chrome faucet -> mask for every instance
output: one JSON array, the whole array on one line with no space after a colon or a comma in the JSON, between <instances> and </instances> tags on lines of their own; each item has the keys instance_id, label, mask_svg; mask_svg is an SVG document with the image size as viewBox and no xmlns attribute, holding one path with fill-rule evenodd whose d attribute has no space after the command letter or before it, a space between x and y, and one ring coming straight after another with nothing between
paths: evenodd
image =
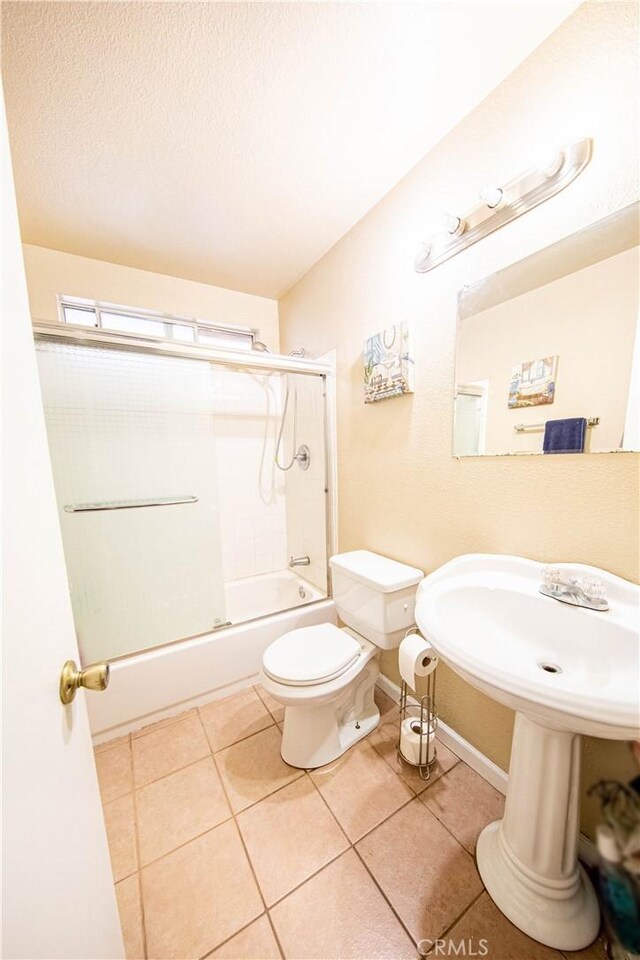
<instances>
[{"instance_id":1,"label":"chrome faucet","mask_svg":"<svg viewBox=\"0 0 640 960\"><path fill-rule=\"evenodd\" d=\"M586 577L581 579L573 578L563 579L561 569L556 567L544 567L542 573L544 579L538 591L546 596L574 605L604 612L610 608L605 595L604 584L598 579Z\"/></svg>"},{"instance_id":2,"label":"chrome faucet","mask_svg":"<svg viewBox=\"0 0 640 960\"><path fill-rule=\"evenodd\" d=\"M295 558L292 555L289 562L289 567L305 566L309 566L311 563L310 557L308 556L299 557Z\"/></svg>"}]
</instances>

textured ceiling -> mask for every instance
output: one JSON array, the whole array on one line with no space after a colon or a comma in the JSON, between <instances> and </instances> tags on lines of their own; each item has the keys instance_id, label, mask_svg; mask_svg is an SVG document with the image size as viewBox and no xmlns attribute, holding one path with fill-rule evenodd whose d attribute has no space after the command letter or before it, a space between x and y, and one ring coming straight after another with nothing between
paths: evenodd
<instances>
[{"instance_id":1,"label":"textured ceiling","mask_svg":"<svg viewBox=\"0 0 640 960\"><path fill-rule=\"evenodd\" d=\"M6 2L2 3L3 74L23 240L29 243L268 296L281 295L579 4L573 0L492 3L334 2L64 2Z\"/></svg>"}]
</instances>

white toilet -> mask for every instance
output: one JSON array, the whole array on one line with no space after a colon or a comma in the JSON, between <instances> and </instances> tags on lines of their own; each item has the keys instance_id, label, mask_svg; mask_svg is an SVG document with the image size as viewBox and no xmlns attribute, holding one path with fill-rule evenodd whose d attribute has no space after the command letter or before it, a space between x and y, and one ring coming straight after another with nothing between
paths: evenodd
<instances>
[{"instance_id":1,"label":"white toilet","mask_svg":"<svg viewBox=\"0 0 640 960\"><path fill-rule=\"evenodd\" d=\"M290 631L273 642L264 653L260 680L265 690L286 708L281 751L283 759L295 768L313 768L330 763L377 726L380 713L374 702L374 687L379 672L378 659L380 650L397 648L407 629L413 625L416 589L423 576L423 571L365 550L359 550L333 556L329 561L332 573L333 594L338 614L345 626L340 628L330 623L321 624Z\"/></svg>"}]
</instances>

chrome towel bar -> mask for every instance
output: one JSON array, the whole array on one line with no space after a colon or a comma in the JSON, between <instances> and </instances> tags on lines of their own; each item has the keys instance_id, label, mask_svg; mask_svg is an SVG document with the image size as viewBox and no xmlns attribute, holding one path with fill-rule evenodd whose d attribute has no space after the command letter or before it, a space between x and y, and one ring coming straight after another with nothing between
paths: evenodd
<instances>
[{"instance_id":1,"label":"chrome towel bar","mask_svg":"<svg viewBox=\"0 0 640 960\"><path fill-rule=\"evenodd\" d=\"M159 506L198 502L199 498L196 496L189 495L181 497L172 497L149 499L98 502L92 503L69 504L64 506L64 511L69 513L82 512L89 512L130 509Z\"/></svg>"},{"instance_id":2,"label":"chrome towel bar","mask_svg":"<svg viewBox=\"0 0 640 960\"><path fill-rule=\"evenodd\" d=\"M514 430L517 432L523 432L530 429L545 429L545 421L540 423L534 423L526 424L522 423L514 425ZM593 427L598 425L600 421L600 417L593 417L591 418L587 418L587 427Z\"/></svg>"}]
</instances>

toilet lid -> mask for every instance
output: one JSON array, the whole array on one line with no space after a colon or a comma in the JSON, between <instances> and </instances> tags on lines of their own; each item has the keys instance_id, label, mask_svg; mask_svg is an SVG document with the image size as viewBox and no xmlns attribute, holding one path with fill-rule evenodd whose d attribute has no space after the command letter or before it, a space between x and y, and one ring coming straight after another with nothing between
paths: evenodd
<instances>
[{"instance_id":1,"label":"toilet lid","mask_svg":"<svg viewBox=\"0 0 640 960\"><path fill-rule=\"evenodd\" d=\"M334 625L325 623L302 628L288 632L273 642L266 650L263 657L263 667L266 674L279 682L292 685L308 685L333 679L345 672L359 657L361 650L360 646L354 638Z\"/></svg>"}]
</instances>

